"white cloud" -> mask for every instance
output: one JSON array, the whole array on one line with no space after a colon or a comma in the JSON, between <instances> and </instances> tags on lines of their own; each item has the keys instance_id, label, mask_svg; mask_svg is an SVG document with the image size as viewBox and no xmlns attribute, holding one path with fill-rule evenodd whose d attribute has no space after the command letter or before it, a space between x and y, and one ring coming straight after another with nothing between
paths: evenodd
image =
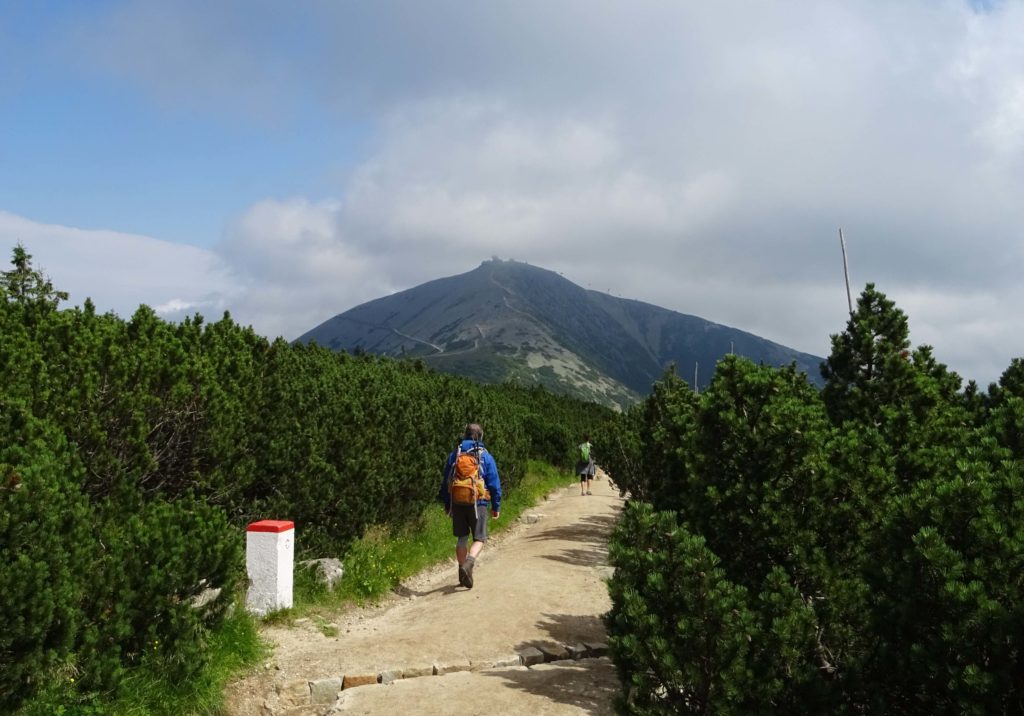
<instances>
[{"instance_id":1,"label":"white cloud","mask_svg":"<svg viewBox=\"0 0 1024 716\"><path fill-rule=\"evenodd\" d=\"M147 304L165 316L176 317L195 311L216 319L234 301L238 288L225 263L208 250L158 240L150 237L107 230L84 229L41 223L0 210L0 245L8 254L19 241L33 257L33 264L51 279L55 287L69 293L69 304L80 306L89 297L101 312L112 311L125 318L130 317L141 304Z\"/></svg>"},{"instance_id":2,"label":"white cloud","mask_svg":"<svg viewBox=\"0 0 1024 716\"><path fill-rule=\"evenodd\" d=\"M277 13L267 16L265 3L230 0L219 2L160 2L131 0L107 5L90 14L90 20L63 33L54 43L55 51L80 56L82 67L118 77L142 89L166 106L183 105L191 109L212 107L265 120L280 118L283 109L297 98L296 86L289 76L300 70L288 53L267 52L277 38L288 31L294 13Z\"/></svg>"},{"instance_id":3,"label":"white cloud","mask_svg":"<svg viewBox=\"0 0 1024 716\"><path fill-rule=\"evenodd\" d=\"M1020 33L1024 23L1024 2L1007 2L1000 4L995 12L970 14L965 21L966 30L959 39L955 54L943 78L944 85L961 97L971 112L974 136L979 139L990 153L991 160L999 164L1019 161L1024 150L1024 47L1020 42Z\"/></svg>"},{"instance_id":4,"label":"white cloud","mask_svg":"<svg viewBox=\"0 0 1024 716\"><path fill-rule=\"evenodd\" d=\"M573 281L743 328L809 352L828 352L828 335L845 327L845 301L836 228L847 231L854 288L873 280L908 312L915 342L934 343L938 359L985 383L1024 350L1024 319L1018 318L1024 154L1024 0L1006 0L979 11L965 1L700 3L501 0L481 6L457 2L310 3L284 10L271 3L123 3L84 33L104 45L91 61L160 99L233 116L282 116L314 106L341 124L354 116L373 126L372 147L327 202L298 197L261 200L229 221L213 261L226 272L233 315L265 332L295 336L332 315L378 295L473 267L494 253L563 271ZM184 292L148 299L167 306L213 299Z\"/></svg>"},{"instance_id":5,"label":"white cloud","mask_svg":"<svg viewBox=\"0 0 1024 716\"><path fill-rule=\"evenodd\" d=\"M339 312L339 306L350 307L394 290L386 260L371 246L347 239L341 221L341 205L335 201L314 202L295 197L295 199L261 201L230 222L218 251L220 256L231 265L246 288L233 315L265 333L293 338Z\"/></svg>"},{"instance_id":6,"label":"white cloud","mask_svg":"<svg viewBox=\"0 0 1024 716\"><path fill-rule=\"evenodd\" d=\"M464 252L469 263L493 253L514 254L540 262L573 254L573 246L588 254L619 245L627 232L635 249L700 227L729 206L732 188L728 174L712 168L678 172L669 180L633 163L620 129L607 122L569 116L537 117L524 115L501 103L482 100L471 104L462 98L449 104L437 102L406 107L385 125L381 151L354 173L340 217L347 233L380 248L399 249L399 257L411 250L429 263Z\"/></svg>"},{"instance_id":7,"label":"white cloud","mask_svg":"<svg viewBox=\"0 0 1024 716\"><path fill-rule=\"evenodd\" d=\"M159 315L163 316L183 314L198 309L199 304L195 302L178 299L172 299L164 303L153 307L155 312Z\"/></svg>"}]
</instances>

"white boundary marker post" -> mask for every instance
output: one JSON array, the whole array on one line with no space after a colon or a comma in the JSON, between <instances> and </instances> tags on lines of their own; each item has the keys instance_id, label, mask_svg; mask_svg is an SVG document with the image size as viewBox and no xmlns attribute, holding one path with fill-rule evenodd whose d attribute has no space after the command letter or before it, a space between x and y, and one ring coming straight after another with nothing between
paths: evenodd
<instances>
[{"instance_id":1,"label":"white boundary marker post","mask_svg":"<svg viewBox=\"0 0 1024 716\"><path fill-rule=\"evenodd\" d=\"M246 565L250 584L246 599L246 607L249 612L263 616L273 611L292 607L293 601L294 525L293 521L275 520L262 520L249 524L247 531Z\"/></svg>"}]
</instances>

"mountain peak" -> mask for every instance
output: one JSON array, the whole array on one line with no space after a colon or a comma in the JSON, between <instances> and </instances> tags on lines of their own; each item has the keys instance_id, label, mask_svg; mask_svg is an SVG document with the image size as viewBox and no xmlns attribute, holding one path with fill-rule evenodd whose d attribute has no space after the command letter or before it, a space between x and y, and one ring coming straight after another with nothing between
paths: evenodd
<instances>
[{"instance_id":1,"label":"mountain peak","mask_svg":"<svg viewBox=\"0 0 1024 716\"><path fill-rule=\"evenodd\" d=\"M516 260L493 257L467 273L438 279L361 305L337 315L301 336L299 342L315 342L333 349L420 358L434 368L488 382L514 381L537 385L623 408L647 393L669 364L675 363L686 376L696 366L701 386L708 384L716 361L731 351L774 366L793 362L817 382L819 359L745 332L638 301L618 298L578 286L556 272Z\"/></svg>"}]
</instances>

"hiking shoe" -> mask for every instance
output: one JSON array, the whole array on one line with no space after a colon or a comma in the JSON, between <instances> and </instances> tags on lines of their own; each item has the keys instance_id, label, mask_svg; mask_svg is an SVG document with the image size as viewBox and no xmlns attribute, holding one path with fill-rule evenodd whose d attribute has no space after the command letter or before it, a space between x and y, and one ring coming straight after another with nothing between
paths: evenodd
<instances>
[{"instance_id":1,"label":"hiking shoe","mask_svg":"<svg viewBox=\"0 0 1024 716\"><path fill-rule=\"evenodd\" d=\"M460 568L461 574L465 576L461 583L468 589L472 589L473 585L473 579L472 575L474 562L467 562L465 566Z\"/></svg>"},{"instance_id":2,"label":"hiking shoe","mask_svg":"<svg viewBox=\"0 0 1024 716\"><path fill-rule=\"evenodd\" d=\"M458 570L458 579L461 586L467 587L471 587L471 582L467 585L467 573L463 565L459 565Z\"/></svg>"},{"instance_id":3,"label":"hiking shoe","mask_svg":"<svg viewBox=\"0 0 1024 716\"><path fill-rule=\"evenodd\" d=\"M586 490L586 495L592 495L592 493L589 489L587 492Z\"/></svg>"}]
</instances>

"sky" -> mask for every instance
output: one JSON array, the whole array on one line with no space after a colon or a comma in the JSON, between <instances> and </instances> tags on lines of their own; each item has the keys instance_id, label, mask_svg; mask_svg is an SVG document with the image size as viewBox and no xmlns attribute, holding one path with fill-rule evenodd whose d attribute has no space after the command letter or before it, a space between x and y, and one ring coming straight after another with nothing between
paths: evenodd
<instances>
[{"instance_id":1,"label":"sky","mask_svg":"<svg viewBox=\"0 0 1024 716\"><path fill-rule=\"evenodd\" d=\"M98 308L127 318L144 302L172 321L196 313L215 320L225 312L266 336L292 339L354 305L437 278L469 271L494 255L548 268L585 287L695 315L823 357L849 317L838 229L846 236L853 293L871 281L908 315L913 345L933 345L937 359L986 387L1024 348L1024 0L774 1L559 0L423 1L97 0L90 2L0 0L0 250L7 256L18 241L75 306L90 296Z\"/></svg>"}]
</instances>

